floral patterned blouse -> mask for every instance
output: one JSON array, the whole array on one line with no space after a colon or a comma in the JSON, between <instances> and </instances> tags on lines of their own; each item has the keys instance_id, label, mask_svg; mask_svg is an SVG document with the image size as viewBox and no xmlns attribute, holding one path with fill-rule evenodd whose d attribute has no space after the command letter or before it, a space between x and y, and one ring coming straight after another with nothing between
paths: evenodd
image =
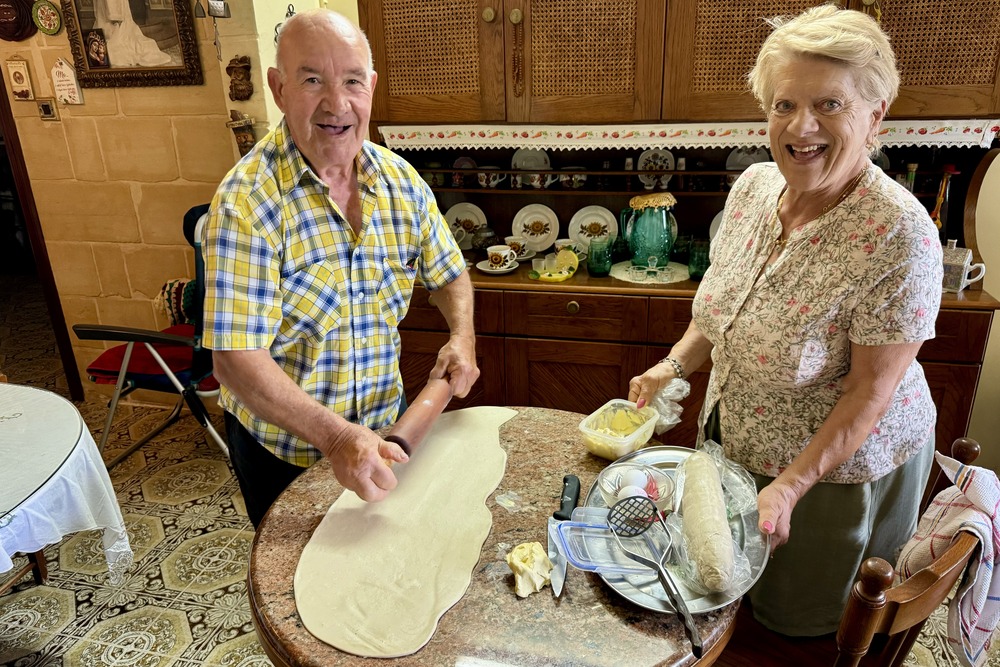
<instances>
[{"instance_id":1,"label":"floral patterned blouse","mask_svg":"<svg viewBox=\"0 0 1000 667\"><path fill-rule=\"evenodd\" d=\"M794 230L778 260L766 266L781 227L774 210L785 183L774 162L750 166L733 186L719 230L711 246L711 264L696 294L692 313L699 330L713 343L713 368L700 421L702 425L717 402L726 455L756 473L775 478L809 443L842 394L842 378L851 368L851 343L869 346L917 342L932 338L942 293L942 253L936 230L925 209L913 196L871 163L854 191L830 211ZM862 483L877 480L905 462L924 445L933 430L937 414L921 367L915 360L904 374L887 411L854 456L830 472L823 482Z\"/></svg>"}]
</instances>

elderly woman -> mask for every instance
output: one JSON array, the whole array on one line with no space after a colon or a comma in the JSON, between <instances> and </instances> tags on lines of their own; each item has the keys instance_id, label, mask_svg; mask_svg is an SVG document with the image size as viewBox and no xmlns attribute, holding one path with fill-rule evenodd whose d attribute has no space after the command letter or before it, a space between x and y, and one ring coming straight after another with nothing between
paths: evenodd
<instances>
[{"instance_id":1,"label":"elderly woman","mask_svg":"<svg viewBox=\"0 0 1000 667\"><path fill-rule=\"evenodd\" d=\"M700 423L704 435L720 441L727 457L745 466L757 479L760 530L770 535L775 554L750 595L755 616L763 625L787 635L817 635L835 631L859 565L870 555L893 559L916 526L919 502L931 465L936 412L922 369L914 359L923 340L932 338L941 295L942 253L935 228L922 204L871 163L881 122L898 89L899 79L888 39L868 15L827 5L814 8L789 21L777 19L749 77L751 89L767 115L773 163L753 165L735 183L711 249L712 263L695 296L692 323L666 359L631 381L629 398L643 404L671 379L696 370L711 356L713 366Z\"/></svg>"}]
</instances>

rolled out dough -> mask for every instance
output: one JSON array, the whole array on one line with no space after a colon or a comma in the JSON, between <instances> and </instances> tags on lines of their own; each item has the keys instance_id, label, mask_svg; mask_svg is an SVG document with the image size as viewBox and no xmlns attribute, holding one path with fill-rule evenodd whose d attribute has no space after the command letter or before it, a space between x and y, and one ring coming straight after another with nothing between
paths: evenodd
<instances>
[{"instance_id":1,"label":"rolled out dough","mask_svg":"<svg viewBox=\"0 0 1000 667\"><path fill-rule=\"evenodd\" d=\"M334 502L305 547L294 575L294 589L297 609L306 628L319 639L343 651L366 657L390 658L413 654L429 641L441 616L465 594L493 520L484 502L500 483L505 469L506 453L499 445L499 426L518 413L505 408L477 407L442 414L408 463L394 466L399 485L380 503L366 503L347 490Z\"/></svg>"}]
</instances>

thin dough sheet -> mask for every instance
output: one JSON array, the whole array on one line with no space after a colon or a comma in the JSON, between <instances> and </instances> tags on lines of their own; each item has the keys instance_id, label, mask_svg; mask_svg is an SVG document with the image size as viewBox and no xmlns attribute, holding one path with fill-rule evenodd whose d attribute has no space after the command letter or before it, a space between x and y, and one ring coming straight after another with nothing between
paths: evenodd
<instances>
[{"instance_id":1,"label":"thin dough sheet","mask_svg":"<svg viewBox=\"0 0 1000 667\"><path fill-rule=\"evenodd\" d=\"M441 616L464 596L492 525L492 515L484 503L503 478L507 455L499 444L499 426L517 414L514 410L494 407L475 407L442 414L408 463L394 466L399 485L384 501L369 504L347 490L332 505L304 549L293 580L297 609L306 628L317 638L345 652L366 657L392 658L413 654L430 640Z\"/></svg>"}]
</instances>

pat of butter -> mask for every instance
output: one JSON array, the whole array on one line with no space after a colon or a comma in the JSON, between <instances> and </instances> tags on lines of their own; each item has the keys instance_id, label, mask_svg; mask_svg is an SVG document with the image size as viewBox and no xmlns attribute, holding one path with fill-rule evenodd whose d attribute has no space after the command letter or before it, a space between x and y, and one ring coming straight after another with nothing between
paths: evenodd
<instances>
[{"instance_id":1,"label":"pat of butter","mask_svg":"<svg viewBox=\"0 0 1000 667\"><path fill-rule=\"evenodd\" d=\"M553 566L541 544L536 542L518 544L508 554L506 558L507 563L515 575L515 591L518 596L524 598L532 593L540 591L544 586L550 582L550 574Z\"/></svg>"}]
</instances>

